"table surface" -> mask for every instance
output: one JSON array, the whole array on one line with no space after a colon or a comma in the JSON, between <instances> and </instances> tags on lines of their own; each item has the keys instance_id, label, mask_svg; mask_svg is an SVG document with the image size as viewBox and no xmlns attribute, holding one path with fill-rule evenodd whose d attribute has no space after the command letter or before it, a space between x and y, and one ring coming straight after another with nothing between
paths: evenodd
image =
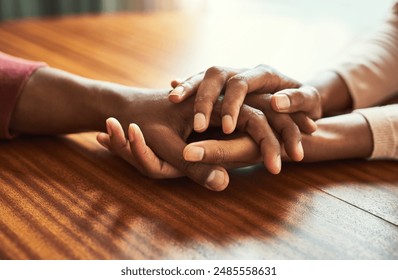
<instances>
[{"instance_id":1,"label":"table surface","mask_svg":"<svg viewBox=\"0 0 398 280\"><path fill-rule=\"evenodd\" d=\"M261 166L231 171L231 181L227 190L217 193L206 190L187 179L155 180L146 178L126 163L101 147L95 140L95 132L52 137L29 137L0 142L0 259L301 259L398 259L398 162L352 160L310 164L284 164L282 174L275 176L270 174ZM209 45L229 44L216 40L220 30L212 26L212 19L200 18L196 15L167 12L163 13L96 15L0 23L0 51L30 59L45 61L51 65L88 77L144 87L167 87L169 81L176 76L187 76L195 73L217 56L217 52L210 52ZM250 49L250 41L219 48L236 55L243 48ZM249 61L260 54L256 51L245 53ZM254 40L269 40L253 33ZM272 45L270 51L287 51ZM231 57L231 65L243 59ZM228 40L224 33L220 40ZM250 40L250 35L246 34L244 40ZM214 38L208 43L204 38ZM283 52L276 56L283 59Z\"/></svg>"}]
</instances>

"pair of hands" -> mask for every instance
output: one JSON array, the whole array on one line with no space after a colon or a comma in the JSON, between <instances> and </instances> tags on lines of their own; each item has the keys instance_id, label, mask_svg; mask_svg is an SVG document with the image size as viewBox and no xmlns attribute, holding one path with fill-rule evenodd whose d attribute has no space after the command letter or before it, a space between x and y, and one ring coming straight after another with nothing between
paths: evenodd
<instances>
[{"instance_id":1,"label":"pair of hands","mask_svg":"<svg viewBox=\"0 0 398 280\"><path fill-rule=\"evenodd\" d=\"M322 114L320 95L313 87L305 86L268 66L260 65L252 69L237 69L218 67L213 67L204 72L193 76L184 81L172 81L173 91L167 96L165 92L147 93L141 94L138 101L142 106L142 112L135 112L134 123L128 125L126 120L119 118L123 124L113 118L107 120L107 133L100 133L97 138L101 144L133 165L145 175L156 178L171 178L185 175L202 185L213 190L223 190L228 184L228 168L251 165L263 161L267 169L274 174L279 173L281 168L281 157L287 157L294 161L299 161L303 159L302 133L309 134L315 131L316 126L312 119L318 119ZM201 133L210 128L222 128L227 139L211 139L187 144L187 140L193 131Z\"/></svg>"}]
</instances>

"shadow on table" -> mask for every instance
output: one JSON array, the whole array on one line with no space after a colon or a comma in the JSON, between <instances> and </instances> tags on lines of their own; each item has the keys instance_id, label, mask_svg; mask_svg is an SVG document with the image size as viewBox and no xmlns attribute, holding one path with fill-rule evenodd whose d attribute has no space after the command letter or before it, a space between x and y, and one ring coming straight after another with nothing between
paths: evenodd
<instances>
[{"instance_id":1,"label":"shadow on table","mask_svg":"<svg viewBox=\"0 0 398 280\"><path fill-rule=\"evenodd\" d=\"M224 192L212 192L197 185L188 179L153 180L140 175L134 168L100 147L95 141L92 133L55 138L41 138L20 139L13 142L0 144L0 148L5 151L0 158L5 173L23 177L27 180L47 182L50 187L35 186L37 195L46 196L52 203L54 212L65 215L73 221L75 234L69 233L92 253L89 258L112 259L157 259L278 258L355 258L363 255L353 255L344 248L350 245L355 227L350 220L342 221L338 214L352 215L353 219L364 218L362 211L352 210L348 204L328 195L328 188L345 189L352 185L390 185L397 189L398 176L395 172L398 163L384 162L371 162L359 160L310 164L285 164L282 174L276 176L269 174L261 165L232 171L230 185ZM370 246L367 241L358 239L356 246L364 252ZM30 174L20 172L24 167L35 168ZM371 235L374 225L370 223L365 230ZM88 258L72 254L65 258ZM84 244L82 240L89 238L93 244ZM382 168L385 175L377 172ZM342 247L335 247L340 241ZM374 247L381 246L376 241ZM61 195L63 200L55 199Z\"/></svg>"}]
</instances>

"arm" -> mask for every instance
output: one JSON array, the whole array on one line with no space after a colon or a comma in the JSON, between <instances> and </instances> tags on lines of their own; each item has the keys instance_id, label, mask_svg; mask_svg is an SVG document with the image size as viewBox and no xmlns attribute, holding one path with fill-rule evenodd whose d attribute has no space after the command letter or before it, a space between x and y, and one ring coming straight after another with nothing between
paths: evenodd
<instances>
[{"instance_id":1,"label":"arm","mask_svg":"<svg viewBox=\"0 0 398 280\"><path fill-rule=\"evenodd\" d=\"M388 99L398 91L398 80L396 74L398 71L398 3L396 3L392 9L391 13L385 23L374 33L367 39L347 50L344 56L333 70L321 73L314 77L306 83L316 88L320 94L321 100L321 106L324 116L332 115L358 108L362 108L374 106L380 104ZM299 107L290 109L288 112L294 112L300 109Z\"/></svg>"},{"instance_id":2,"label":"arm","mask_svg":"<svg viewBox=\"0 0 398 280\"><path fill-rule=\"evenodd\" d=\"M381 103L386 100L398 91L398 81L397 77L398 69L398 2L396 2L392 9L390 14L386 21L378 29L365 40L349 49L341 59L335 70L344 80L352 98L352 106L354 109L374 106Z\"/></svg>"},{"instance_id":3,"label":"arm","mask_svg":"<svg viewBox=\"0 0 398 280\"><path fill-rule=\"evenodd\" d=\"M208 128L215 103L219 100L219 95L223 95L220 117L224 134L231 134L239 124L241 108L245 106L245 102L253 108L258 109L257 114L262 115L264 122L262 126L268 127L268 134L259 134L257 129L246 130L246 129L254 126L242 127L256 140L260 147L260 151L267 169L274 174L279 173L281 164L280 159L281 150L279 142L283 143L288 156L295 161L302 161L303 155L300 131L311 134L316 128L314 122L302 112L288 115L273 111L269 105L270 94L286 88L300 88L300 83L284 75L272 67L265 65L259 65L251 69L237 69L226 67L211 67L206 71L193 76L182 82L172 81L173 90L168 97L173 102L178 103L195 94L194 114L194 129L198 132L203 132ZM309 98L318 98L311 95L313 88L305 87L302 92L310 91ZM244 98L255 95L255 101L248 102ZM309 113L319 114L318 110Z\"/></svg>"},{"instance_id":4,"label":"arm","mask_svg":"<svg viewBox=\"0 0 398 280\"><path fill-rule=\"evenodd\" d=\"M303 135L302 141L305 153L304 161L309 162L332 160L354 158L362 158L370 156L373 144L370 130L366 120L361 114L353 113L321 119L317 121L318 129L311 135ZM235 139L226 141L220 140L221 141L208 140L189 144L184 150L185 157L193 147L201 147L204 151L204 155L201 162L212 163L216 162L221 163L232 162L243 163L241 166L258 163L258 148L254 142L247 136L242 136ZM240 150L235 148L240 146ZM288 158L284 156L285 161ZM223 155L222 158L218 155Z\"/></svg>"},{"instance_id":5,"label":"arm","mask_svg":"<svg viewBox=\"0 0 398 280\"><path fill-rule=\"evenodd\" d=\"M398 90L398 81L397 77L398 69L398 4L396 2L388 19L380 28L365 41L350 49L334 71L321 73L307 83L318 89L321 102L311 104L314 108L321 107L324 115L331 115L355 109L377 105L391 98ZM396 107L389 107L375 108L357 111L365 117L368 123L374 145L371 158L397 158L396 149L398 142L397 138L398 131ZM299 94L296 96L292 95L288 96L291 101L296 100L294 106L283 112L290 113L300 111L303 103L310 104ZM281 112L277 107L276 111Z\"/></svg>"},{"instance_id":6,"label":"arm","mask_svg":"<svg viewBox=\"0 0 398 280\"><path fill-rule=\"evenodd\" d=\"M213 190L223 190L228 184L228 174L223 166L186 162L181 155L187 139L192 129L191 121L193 117L192 110L192 102L185 105L175 105L167 101L167 90L153 90L133 88L116 84L88 79L49 67L42 67L33 74L23 88L12 113L9 130L16 134L55 134L85 131L107 131L111 134L111 138L114 144L114 123L108 121L106 129L105 120L111 116L117 117L121 122L121 127L127 132L129 124L133 122L139 125L146 136L148 147L159 156L157 170L149 169L138 161L128 161L139 168L143 173L149 176L159 178L186 175L199 184ZM123 144L118 146L117 149L126 149L126 139Z\"/></svg>"},{"instance_id":7,"label":"arm","mask_svg":"<svg viewBox=\"0 0 398 280\"><path fill-rule=\"evenodd\" d=\"M27 82L31 74L35 72L39 68L45 66L44 63L28 61L26 60L10 56L1 52L0 53L0 138L11 138L14 136L9 133L9 125L12 113L19 96Z\"/></svg>"},{"instance_id":8,"label":"arm","mask_svg":"<svg viewBox=\"0 0 398 280\"><path fill-rule=\"evenodd\" d=\"M17 134L59 134L86 131L105 131L105 119L114 113L114 109L121 105L123 92L125 95L130 88L122 86L88 79L60 70L49 67L45 67L36 71L28 81L21 94L15 107L10 123L10 130ZM120 91L120 95L115 93Z\"/></svg>"},{"instance_id":9,"label":"arm","mask_svg":"<svg viewBox=\"0 0 398 280\"><path fill-rule=\"evenodd\" d=\"M191 162L183 158L183 151L187 140L193 129L193 110L194 98L189 98L182 104L173 104L168 101L167 90L154 90L133 88L112 83L88 79L63 71L49 67L43 67L36 71L31 77L23 89L13 112L10 124L10 130L18 134L57 134L84 131L107 131L108 135L100 134L97 139L105 146L109 147L124 159L135 166L143 173L151 177L164 178L186 175L198 183L212 190L221 190L227 187L229 179L225 167L218 164L211 165L199 162ZM252 107L245 105L240 110L240 118L237 124L239 128L259 137L254 137L258 145L261 135L273 135L272 130L267 126L262 114ZM221 103L216 101L214 113L211 122L212 126L220 127ZM272 144L266 138L261 145ZM130 141L126 141L124 134L128 134ZM133 155L138 152L142 157ZM144 160L151 160L150 164ZM142 133L146 136L145 142ZM116 117L120 123L112 117Z\"/></svg>"}]
</instances>

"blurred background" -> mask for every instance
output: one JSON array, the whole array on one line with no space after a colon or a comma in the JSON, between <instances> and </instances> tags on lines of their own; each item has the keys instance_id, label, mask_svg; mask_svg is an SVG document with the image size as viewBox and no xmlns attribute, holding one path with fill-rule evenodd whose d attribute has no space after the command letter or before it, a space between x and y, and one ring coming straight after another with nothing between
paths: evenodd
<instances>
[{"instance_id":1,"label":"blurred background","mask_svg":"<svg viewBox=\"0 0 398 280\"><path fill-rule=\"evenodd\" d=\"M88 13L113 12L120 11L146 11L179 9L190 3L197 2L195 5L202 1L189 1L167 0L0 0L0 19L5 20L28 17L49 16Z\"/></svg>"},{"instance_id":2,"label":"blurred background","mask_svg":"<svg viewBox=\"0 0 398 280\"><path fill-rule=\"evenodd\" d=\"M183 15L187 16L186 26L176 27L172 30L167 29L168 24L159 27L159 32L180 32L180 41L175 41L172 49L165 51L165 62L172 55L179 56L184 63L174 67L168 65L170 74L183 77L215 65L225 65L237 67L252 67L260 63L269 64L294 77L304 80L333 63L341 52L368 34L380 24L393 4L394 0L336 0L332 1L302 0L0 0L0 25L11 21L42 17L55 17L87 14L144 13L142 14L155 13L164 14L164 18ZM134 35L135 26L130 26L124 35L127 44L137 41ZM96 47L98 52L103 48L105 53L106 45ZM98 28L107 29L107 27L98 25ZM83 32L80 40L85 41Z\"/></svg>"},{"instance_id":3,"label":"blurred background","mask_svg":"<svg viewBox=\"0 0 398 280\"><path fill-rule=\"evenodd\" d=\"M0 20L6 20L30 17L55 16L72 14L113 12L124 11L138 11L142 12L180 10L185 10L193 12L237 12L244 13L248 12L255 13L261 13L265 11L268 13L282 13L291 16L304 15L310 18L319 17L337 17L341 19L352 23L357 22L361 22L361 18L367 18L371 20L380 16L393 1L389 0L341 0L327 1L305 0L0 0ZM361 12L353 13L353 8Z\"/></svg>"}]
</instances>

